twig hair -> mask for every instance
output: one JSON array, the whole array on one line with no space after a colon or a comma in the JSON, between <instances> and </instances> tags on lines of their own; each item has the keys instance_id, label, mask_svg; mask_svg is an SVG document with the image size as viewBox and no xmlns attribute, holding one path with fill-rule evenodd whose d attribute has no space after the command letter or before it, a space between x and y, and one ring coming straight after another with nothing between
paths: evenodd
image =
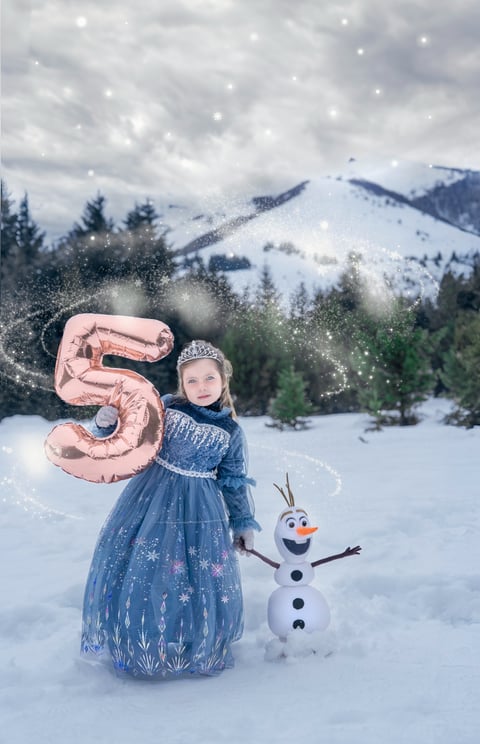
<instances>
[{"instance_id":1,"label":"twig hair","mask_svg":"<svg viewBox=\"0 0 480 744\"><path fill-rule=\"evenodd\" d=\"M286 474L286 484L288 495L285 493L284 489L279 487L276 483L273 484L279 491L286 502L288 506L293 507L295 506L294 496L291 490L289 482L288 471Z\"/></svg>"}]
</instances>

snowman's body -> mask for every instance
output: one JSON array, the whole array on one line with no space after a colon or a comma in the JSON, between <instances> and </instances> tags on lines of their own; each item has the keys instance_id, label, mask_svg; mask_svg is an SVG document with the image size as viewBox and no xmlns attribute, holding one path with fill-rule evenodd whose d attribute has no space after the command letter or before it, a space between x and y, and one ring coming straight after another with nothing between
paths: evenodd
<instances>
[{"instance_id":1,"label":"snowman's body","mask_svg":"<svg viewBox=\"0 0 480 744\"><path fill-rule=\"evenodd\" d=\"M270 595L268 606L268 624L273 633L281 638L285 638L292 630L301 629L307 632L321 631L326 629L330 621L330 612L326 601L320 591L309 585L314 577L314 569L311 564L305 560L310 548L310 536L318 528L310 527L307 513L302 509L292 506L280 515L275 531L275 540L278 549L285 561L279 565L275 572L274 579L281 586Z\"/></svg>"},{"instance_id":2,"label":"snowman's body","mask_svg":"<svg viewBox=\"0 0 480 744\"><path fill-rule=\"evenodd\" d=\"M313 577L313 569L310 563L300 564L292 564L282 563L275 573L275 579L281 586L271 594L268 603L268 624L272 632L280 638L285 638L292 630L301 629L307 632L322 631L328 627L330 620L330 612L326 601L320 591L308 584Z\"/></svg>"}]
</instances>

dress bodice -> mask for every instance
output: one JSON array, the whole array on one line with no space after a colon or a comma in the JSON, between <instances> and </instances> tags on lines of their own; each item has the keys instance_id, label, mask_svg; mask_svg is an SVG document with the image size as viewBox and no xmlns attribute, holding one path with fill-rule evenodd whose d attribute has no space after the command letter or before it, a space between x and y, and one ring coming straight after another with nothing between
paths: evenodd
<instances>
[{"instance_id":1,"label":"dress bodice","mask_svg":"<svg viewBox=\"0 0 480 744\"><path fill-rule=\"evenodd\" d=\"M218 410L207 407L198 406L169 394L162 397L165 409L163 442L155 458L156 464L182 476L197 478L215 479L222 493L229 516L229 525L236 533L248 529L261 529L253 517L253 504L247 486L254 483L247 475L246 445L241 427L231 416L231 408L225 407ZM96 437L108 437L115 431L115 425L101 429L92 421L91 430ZM154 462L151 467L156 467Z\"/></svg>"},{"instance_id":2,"label":"dress bodice","mask_svg":"<svg viewBox=\"0 0 480 744\"><path fill-rule=\"evenodd\" d=\"M174 468L189 472L202 473L213 472L229 448L230 434L225 428L216 424L222 420L210 415L217 412L195 410L200 407L190 405L177 407L167 407L165 413L163 442L157 460Z\"/></svg>"}]
</instances>

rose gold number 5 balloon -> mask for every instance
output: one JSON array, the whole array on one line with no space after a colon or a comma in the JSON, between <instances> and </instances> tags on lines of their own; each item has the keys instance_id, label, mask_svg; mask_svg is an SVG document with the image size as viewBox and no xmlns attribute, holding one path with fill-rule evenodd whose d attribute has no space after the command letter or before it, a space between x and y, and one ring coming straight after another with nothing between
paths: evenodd
<instances>
[{"instance_id":1,"label":"rose gold number 5 balloon","mask_svg":"<svg viewBox=\"0 0 480 744\"><path fill-rule=\"evenodd\" d=\"M112 435L104 439L96 438L81 425L72 423L58 425L50 433L45 442L45 450L49 459L69 474L92 482L112 482L128 478L142 470L152 462L160 447L163 436L164 409L159 395L150 382L140 375L130 370L103 367L102 360L106 353L140 361L156 361L169 354L173 346L173 336L167 325L158 320L111 315L81 314L72 317L66 324L63 337L58 352L55 373L55 387L58 395L68 403L76 405L113 405L119 409L118 427Z\"/></svg>"}]
</instances>

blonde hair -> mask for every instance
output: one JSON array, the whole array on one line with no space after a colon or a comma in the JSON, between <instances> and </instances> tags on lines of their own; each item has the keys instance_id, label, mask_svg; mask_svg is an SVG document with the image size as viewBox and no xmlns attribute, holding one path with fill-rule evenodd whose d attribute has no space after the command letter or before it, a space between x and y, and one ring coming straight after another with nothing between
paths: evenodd
<instances>
[{"instance_id":1,"label":"blonde hair","mask_svg":"<svg viewBox=\"0 0 480 744\"><path fill-rule=\"evenodd\" d=\"M193 357L177 366L177 395L187 400L187 397L183 383L183 372L194 362L202 358L211 358L217 367L221 377L222 383L222 391L219 400L222 407L227 407L231 409L231 416L236 419L236 413L230 390L230 379L233 374L233 369L230 361L224 355L222 351L208 342L196 340L186 346L182 353L192 344L202 344L203 348L207 347L212 353L204 356Z\"/></svg>"}]
</instances>

